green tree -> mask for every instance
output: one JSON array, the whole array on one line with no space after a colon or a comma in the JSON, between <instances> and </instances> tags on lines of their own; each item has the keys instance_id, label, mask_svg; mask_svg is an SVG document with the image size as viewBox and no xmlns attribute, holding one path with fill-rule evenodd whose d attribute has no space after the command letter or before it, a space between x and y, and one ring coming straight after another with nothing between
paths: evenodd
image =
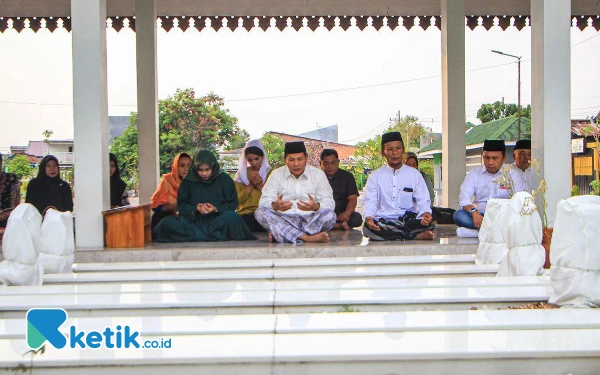
<instances>
[{"instance_id":1,"label":"green tree","mask_svg":"<svg viewBox=\"0 0 600 375\"><path fill-rule=\"evenodd\" d=\"M386 162L384 157L381 154L381 134L374 137L363 142L359 142L356 146L354 154L356 161L356 170L361 173L367 171L376 169L382 166Z\"/></svg>"},{"instance_id":2,"label":"green tree","mask_svg":"<svg viewBox=\"0 0 600 375\"><path fill-rule=\"evenodd\" d=\"M274 169L282 166L285 164L284 159L285 142L280 136L275 134L264 133L260 140L262 143L269 158L269 162L272 169Z\"/></svg>"},{"instance_id":3,"label":"green tree","mask_svg":"<svg viewBox=\"0 0 600 375\"><path fill-rule=\"evenodd\" d=\"M408 115L403 118L398 115L394 118L390 119L390 123L383 133L394 131L398 131L401 133L405 147L405 151L415 151L419 149L421 136L432 136L431 129L420 124L417 117ZM385 164L385 159L381 154L381 135L378 135L366 141L360 142L356 145L356 149L354 155L357 161L357 171L373 170L378 168Z\"/></svg>"},{"instance_id":4,"label":"green tree","mask_svg":"<svg viewBox=\"0 0 600 375\"><path fill-rule=\"evenodd\" d=\"M45 143L49 143L49 138L53 135L53 131L48 129L44 131L43 130L42 135L43 135L45 139L44 140Z\"/></svg>"},{"instance_id":5,"label":"green tree","mask_svg":"<svg viewBox=\"0 0 600 375\"><path fill-rule=\"evenodd\" d=\"M398 131L401 133L406 151L417 151L420 147L420 140L421 136L431 136L432 132L431 128L423 126L419 121L417 117L408 115L401 118L399 114L396 117L390 120L390 125L384 132Z\"/></svg>"},{"instance_id":6,"label":"green tree","mask_svg":"<svg viewBox=\"0 0 600 375\"><path fill-rule=\"evenodd\" d=\"M239 143L248 133L238 127L236 117L232 116L228 110L224 108L224 100L215 94L211 93L197 98L193 89L177 89L174 95L159 101L159 152L161 173L166 173L170 171L174 157L181 152L186 152L192 155L199 149L209 149L215 151L220 148L229 147ZM138 119L137 113L133 112L130 118L130 125L121 136L115 138L109 149L117 156L124 176L135 189L137 185L138 173Z\"/></svg>"},{"instance_id":7,"label":"green tree","mask_svg":"<svg viewBox=\"0 0 600 375\"><path fill-rule=\"evenodd\" d=\"M16 175L20 179L26 179L32 176L35 169L31 167L31 164L28 159L25 155L17 155L7 162L8 172Z\"/></svg>"},{"instance_id":8,"label":"green tree","mask_svg":"<svg viewBox=\"0 0 600 375\"><path fill-rule=\"evenodd\" d=\"M130 125L126 128L122 134L114 139L110 147L111 151L115 154L119 162L119 167L121 170L121 176L127 183L129 188L136 189L138 184L138 160L139 156L138 151L138 133L136 125L137 121L137 114L133 114L130 118Z\"/></svg>"},{"instance_id":9,"label":"green tree","mask_svg":"<svg viewBox=\"0 0 600 375\"><path fill-rule=\"evenodd\" d=\"M516 116L518 113L518 108L517 104L511 103L506 104L499 101L492 103L483 103L477 113L477 118L483 123L485 123L503 118L510 116ZM521 117L531 119L531 105L525 106L527 107L521 106Z\"/></svg>"},{"instance_id":10,"label":"green tree","mask_svg":"<svg viewBox=\"0 0 600 375\"><path fill-rule=\"evenodd\" d=\"M229 143L225 148L225 150L234 150L243 148L250 138L250 134L244 129L240 129L238 133L233 135Z\"/></svg>"}]
</instances>

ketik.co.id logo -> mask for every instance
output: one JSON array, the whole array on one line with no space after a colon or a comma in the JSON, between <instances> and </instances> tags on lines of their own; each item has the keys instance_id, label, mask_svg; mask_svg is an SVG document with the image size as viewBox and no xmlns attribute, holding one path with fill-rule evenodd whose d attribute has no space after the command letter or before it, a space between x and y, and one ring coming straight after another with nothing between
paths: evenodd
<instances>
[{"instance_id":1,"label":"ketik.co.id logo","mask_svg":"<svg viewBox=\"0 0 600 375\"><path fill-rule=\"evenodd\" d=\"M106 327L103 332L97 331L92 331L86 332L77 330L75 326L70 326L68 338L59 329L67 319L67 312L63 309L30 309L26 314L27 325L26 338L27 344L31 349L36 350L48 342L57 349L61 349L68 345L71 348L87 348L96 349L102 347L110 349L117 348L138 348L142 347L138 342L139 332L131 330L129 326L122 327L118 325L114 328ZM160 342L156 340L148 340L143 342L143 348L166 349L171 348L171 339L161 339Z\"/></svg>"}]
</instances>

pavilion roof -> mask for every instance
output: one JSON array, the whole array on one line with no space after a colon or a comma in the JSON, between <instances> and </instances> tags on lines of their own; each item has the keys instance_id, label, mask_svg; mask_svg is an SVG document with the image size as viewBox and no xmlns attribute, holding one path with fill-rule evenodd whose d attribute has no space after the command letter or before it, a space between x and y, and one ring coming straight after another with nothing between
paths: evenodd
<instances>
[{"instance_id":1,"label":"pavilion roof","mask_svg":"<svg viewBox=\"0 0 600 375\"><path fill-rule=\"evenodd\" d=\"M504 140L508 142L515 142L518 138L518 118L515 116L510 116L501 119L474 126L466 132L466 147L482 144L487 139L493 139ZM424 147L417 152L420 154L428 154L441 153L443 140L439 139ZM530 119L521 117L521 131L524 139L528 139L531 131L531 124Z\"/></svg>"},{"instance_id":2,"label":"pavilion roof","mask_svg":"<svg viewBox=\"0 0 600 375\"><path fill-rule=\"evenodd\" d=\"M156 0L158 16L192 16L196 15L213 16L237 15L242 16L277 16L284 15L307 16L338 15L374 15L441 16L441 0L308 0L304 1L290 0ZM35 16L41 17L56 16L62 17L70 16L71 0L1 0L0 5L0 17ZM465 6L465 15L530 15L530 1L524 0L467 0ZM135 0L107 0L107 16L126 16L135 14ZM597 0L571 0L572 14L598 14L600 7Z\"/></svg>"},{"instance_id":3,"label":"pavilion roof","mask_svg":"<svg viewBox=\"0 0 600 375\"><path fill-rule=\"evenodd\" d=\"M282 0L156 0L157 12L162 27L167 31L175 27L185 30L192 26L200 31L207 27L217 30L223 27L233 30L241 26L249 30L255 26L265 30L271 26L282 30L288 26L298 30L303 27L308 27L313 31L320 27L331 29L337 25L345 30L351 27L357 27L361 30L371 26L378 30L385 25L393 29L401 25L409 29L416 25L426 29L432 26L440 27L440 0L326 0L312 1ZM0 32L12 27L19 32L28 27L35 31L46 28L51 31L63 27L70 31L70 0L1 0L0 5ZM479 25L489 30L494 24L502 28L515 27L520 30L527 25L531 2L523 0L467 0L465 12L467 26L473 29ZM125 27L130 27L135 30L135 0L107 0L107 24L118 31ZM572 11L575 25L581 29L591 26L600 31L600 3L596 0L572 0Z\"/></svg>"}]
</instances>

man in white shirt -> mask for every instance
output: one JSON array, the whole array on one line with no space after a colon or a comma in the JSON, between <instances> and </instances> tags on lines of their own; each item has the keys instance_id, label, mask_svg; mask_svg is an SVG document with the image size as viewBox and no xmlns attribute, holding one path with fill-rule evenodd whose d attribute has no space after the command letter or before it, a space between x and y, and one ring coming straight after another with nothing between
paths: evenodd
<instances>
[{"instance_id":1,"label":"man in white shirt","mask_svg":"<svg viewBox=\"0 0 600 375\"><path fill-rule=\"evenodd\" d=\"M337 219L334 209L335 206L332 189L324 172L320 169L307 165L307 151L303 142L287 142L285 146L284 155L286 165L273 171L264 186L258 208L255 212L256 219L269 233L269 241L286 242L295 243L299 241L310 242L329 242L327 231L331 230Z\"/></svg>"},{"instance_id":2,"label":"man in white shirt","mask_svg":"<svg viewBox=\"0 0 600 375\"><path fill-rule=\"evenodd\" d=\"M537 189L539 184L537 172L531 168L531 140L520 140L517 141L513 152L514 164L511 169L511 176L515 185L515 191L525 191L531 194L533 189Z\"/></svg>"},{"instance_id":3,"label":"man in white shirt","mask_svg":"<svg viewBox=\"0 0 600 375\"><path fill-rule=\"evenodd\" d=\"M482 155L483 165L470 171L465 178L460 190L459 201L459 205L463 208L456 211L453 217L457 226L477 230L481 227L487 203L489 199L509 198L509 191L503 184L499 182L501 174L501 168L506 159L506 152L504 140L485 140Z\"/></svg>"},{"instance_id":4,"label":"man in white shirt","mask_svg":"<svg viewBox=\"0 0 600 375\"><path fill-rule=\"evenodd\" d=\"M400 132L390 132L383 134L381 144L382 155L386 158L387 164L372 172L368 179L363 202L365 221L362 234L374 240L432 240L434 236L432 221L430 195L421 173L416 169L403 164L404 146Z\"/></svg>"}]
</instances>

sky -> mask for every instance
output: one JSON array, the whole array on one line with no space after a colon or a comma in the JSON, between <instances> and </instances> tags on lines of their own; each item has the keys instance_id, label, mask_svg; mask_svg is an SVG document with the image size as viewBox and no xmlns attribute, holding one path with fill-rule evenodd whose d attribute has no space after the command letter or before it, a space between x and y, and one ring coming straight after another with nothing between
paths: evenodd
<instances>
[{"instance_id":1,"label":"sky","mask_svg":"<svg viewBox=\"0 0 600 375\"><path fill-rule=\"evenodd\" d=\"M352 144L380 134L396 114L417 116L423 124L441 132L441 31L434 27L423 30L419 27L376 30L369 26L363 32L354 26L345 31L336 26L332 31L288 28L282 32L273 27L266 31L222 28L217 32L210 28L186 30L173 29L168 33L159 28L157 40L158 94L161 99L173 94L177 88L194 88L198 96L212 91L225 98L226 107L239 119L238 124L256 138L270 130L296 134L335 124L339 127L339 142ZM47 129L54 131L52 139L73 139L71 34L62 29L51 33L47 30L33 31L27 29L19 34L12 29L0 34L0 151L4 152L12 145L27 145L28 140L43 140L42 132ZM468 121L478 123L476 113L481 104L501 100L517 103L517 66L513 59L490 52L494 49L522 57L522 104L531 103L531 35L529 26L520 31L513 27L503 31L497 26L487 31L482 27L466 31L466 112ZM572 118L582 118L597 114L600 109L600 33L589 27L583 31L571 28L572 60ZM111 28L107 30L108 115L127 115L136 108L135 33L128 28L117 32Z\"/></svg>"}]
</instances>

